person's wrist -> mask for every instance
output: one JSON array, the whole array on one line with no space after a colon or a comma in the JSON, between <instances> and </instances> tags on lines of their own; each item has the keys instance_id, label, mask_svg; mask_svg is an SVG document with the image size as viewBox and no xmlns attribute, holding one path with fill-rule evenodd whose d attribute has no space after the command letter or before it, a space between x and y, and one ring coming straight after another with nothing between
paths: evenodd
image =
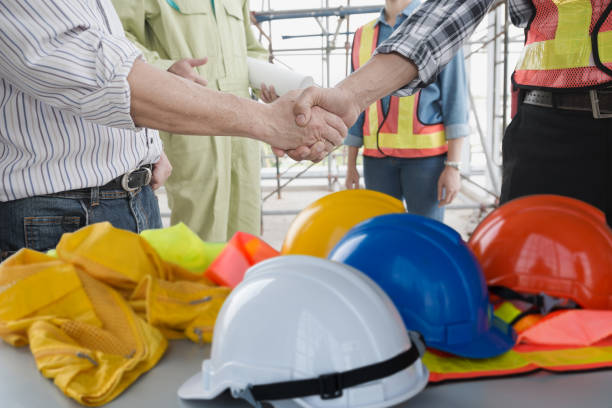
<instances>
[{"instance_id":1,"label":"person's wrist","mask_svg":"<svg viewBox=\"0 0 612 408\"><path fill-rule=\"evenodd\" d=\"M273 109L272 105L268 104L260 103L254 101L246 100L249 102L253 102L255 111L257 111L257 115L244 115L250 119L243 122L245 128L241 130L255 139L269 144L273 146L273 138L269 137L275 122L275 116L272 111Z\"/></svg>"},{"instance_id":2,"label":"person's wrist","mask_svg":"<svg viewBox=\"0 0 612 408\"><path fill-rule=\"evenodd\" d=\"M349 105L348 111L356 112L357 117L368 105L361 107L360 102L363 98L359 95L355 88L351 83L350 78L347 79L338 84L336 88L341 91L343 101Z\"/></svg>"},{"instance_id":3,"label":"person's wrist","mask_svg":"<svg viewBox=\"0 0 612 408\"><path fill-rule=\"evenodd\" d=\"M447 167L445 168L453 169L457 171L461 171L462 165L460 161L454 161L446 160L445 159L444 164Z\"/></svg>"}]
</instances>

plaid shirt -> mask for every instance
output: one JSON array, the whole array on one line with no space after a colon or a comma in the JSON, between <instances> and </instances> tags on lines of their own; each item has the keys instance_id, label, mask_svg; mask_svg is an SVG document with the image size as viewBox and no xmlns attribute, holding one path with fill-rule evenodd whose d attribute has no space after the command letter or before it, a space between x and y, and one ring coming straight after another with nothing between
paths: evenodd
<instances>
[{"instance_id":1,"label":"plaid shirt","mask_svg":"<svg viewBox=\"0 0 612 408\"><path fill-rule=\"evenodd\" d=\"M417 88L422 88L433 82L444 67L451 59L473 32L495 0L428 0L423 3L394 33L391 37L377 48L378 53L388 53L395 52L411 60L418 67L418 77L406 86L395 93L398 97L413 94ZM509 4L509 14L514 25L523 28L527 26L536 11L531 0L507 0Z\"/></svg>"}]
</instances>

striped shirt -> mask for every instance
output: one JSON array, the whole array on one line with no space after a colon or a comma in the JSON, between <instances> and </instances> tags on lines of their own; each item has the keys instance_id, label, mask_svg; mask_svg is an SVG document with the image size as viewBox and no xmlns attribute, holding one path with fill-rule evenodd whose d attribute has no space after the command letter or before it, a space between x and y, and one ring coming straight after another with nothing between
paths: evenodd
<instances>
[{"instance_id":1,"label":"striped shirt","mask_svg":"<svg viewBox=\"0 0 612 408\"><path fill-rule=\"evenodd\" d=\"M394 93L398 96L406 96L414 93L418 88L422 88L433 82L444 67L452 58L474 31L477 26L486 14L489 8L497 0L427 0L393 33L393 35L376 49L378 53L397 53L411 60L418 67L418 77L406 86ZM509 13L512 24L525 29L535 14L535 9L531 0L508 0Z\"/></svg>"},{"instance_id":2,"label":"striped shirt","mask_svg":"<svg viewBox=\"0 0 612 408\"><path fill-rule=\"evenodd\" d=\"M130 115L130 89L126 78L134 62L142 53L126 39L120 22L109 0L1 0L0 5L0 202L69 190L103 185L118 176L141 165L156 162L161 152L161 142L156 132L137 128Z\"/></svg>"}]
</instances>

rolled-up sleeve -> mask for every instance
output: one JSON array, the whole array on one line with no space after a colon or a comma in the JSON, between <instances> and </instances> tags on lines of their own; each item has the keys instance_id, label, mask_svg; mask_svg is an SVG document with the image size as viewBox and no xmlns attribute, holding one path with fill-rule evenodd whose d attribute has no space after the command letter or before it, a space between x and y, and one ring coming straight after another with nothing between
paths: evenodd
<instances>
[{"instance_id":1,"label":"rolled-up sleeve","mask_svg":"<svg viewBox=\"0 0 612 408\"><path fill-rule=\"evenodd\" d=\"M87 120L101 125L131 129L135 128L130 112L130 90L127 77L135 61L142 53L124 36L111 35L105 26L106 15L92 2L62 0L8 0L0 2L0 76L27 95L56 108L70 112Z\"/></svg>"},{"instance_id":2,"label":"rolled-up sleeve","mask_svg":"<svg viewBox=\"0 0 612 408\"><path fill-rule=\"evenodd\" d=\"M377 48L377 53L397 53L412 61L418 67L418 77L394 94L398 96L410 95L433 82L444 67L461 47L464 41L469 38L486 13L488 9L495 0L457 0L453 1L439 0L428 0L421 5L390 37Z\"/></svg>"}]
</instances>

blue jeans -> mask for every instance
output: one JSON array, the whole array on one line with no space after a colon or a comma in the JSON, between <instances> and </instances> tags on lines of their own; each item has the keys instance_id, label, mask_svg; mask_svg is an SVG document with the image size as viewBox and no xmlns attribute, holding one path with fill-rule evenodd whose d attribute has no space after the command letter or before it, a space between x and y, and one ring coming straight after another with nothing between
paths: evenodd
<instances>
[{"instance_id":1,"label":"blue jeans","mask_svg":"<svg viewBox=\"0 0 612 408\"><path fill-rule=\"evenodd\" d=\"M24 247L40 251L46 251L56 247L63 233L72 232L86 225L104 221L108 221L115 227L139 233L142 229L161 228L161 218L157 198L148 185L134 192L127 192L123 190L104 190L97 188L91 188L33 197L0 203L0 261Z\"/></svg>"},{"instance_id":2,"label":"blue jeans","mask_svg":"<svg viewBox=\"0 0 612 408\"><path fill-rule=\"evenodd\" d=\"M438 207L437 192L438 179L444 168L444 161L447 155L440 155L424 158L399 158L391 157L377 158L364 156L364 176L366 188L385 193L405 202L408 212L428 217L442 222L444 215L444 207Z\"/></svg>"}]
</instances>

